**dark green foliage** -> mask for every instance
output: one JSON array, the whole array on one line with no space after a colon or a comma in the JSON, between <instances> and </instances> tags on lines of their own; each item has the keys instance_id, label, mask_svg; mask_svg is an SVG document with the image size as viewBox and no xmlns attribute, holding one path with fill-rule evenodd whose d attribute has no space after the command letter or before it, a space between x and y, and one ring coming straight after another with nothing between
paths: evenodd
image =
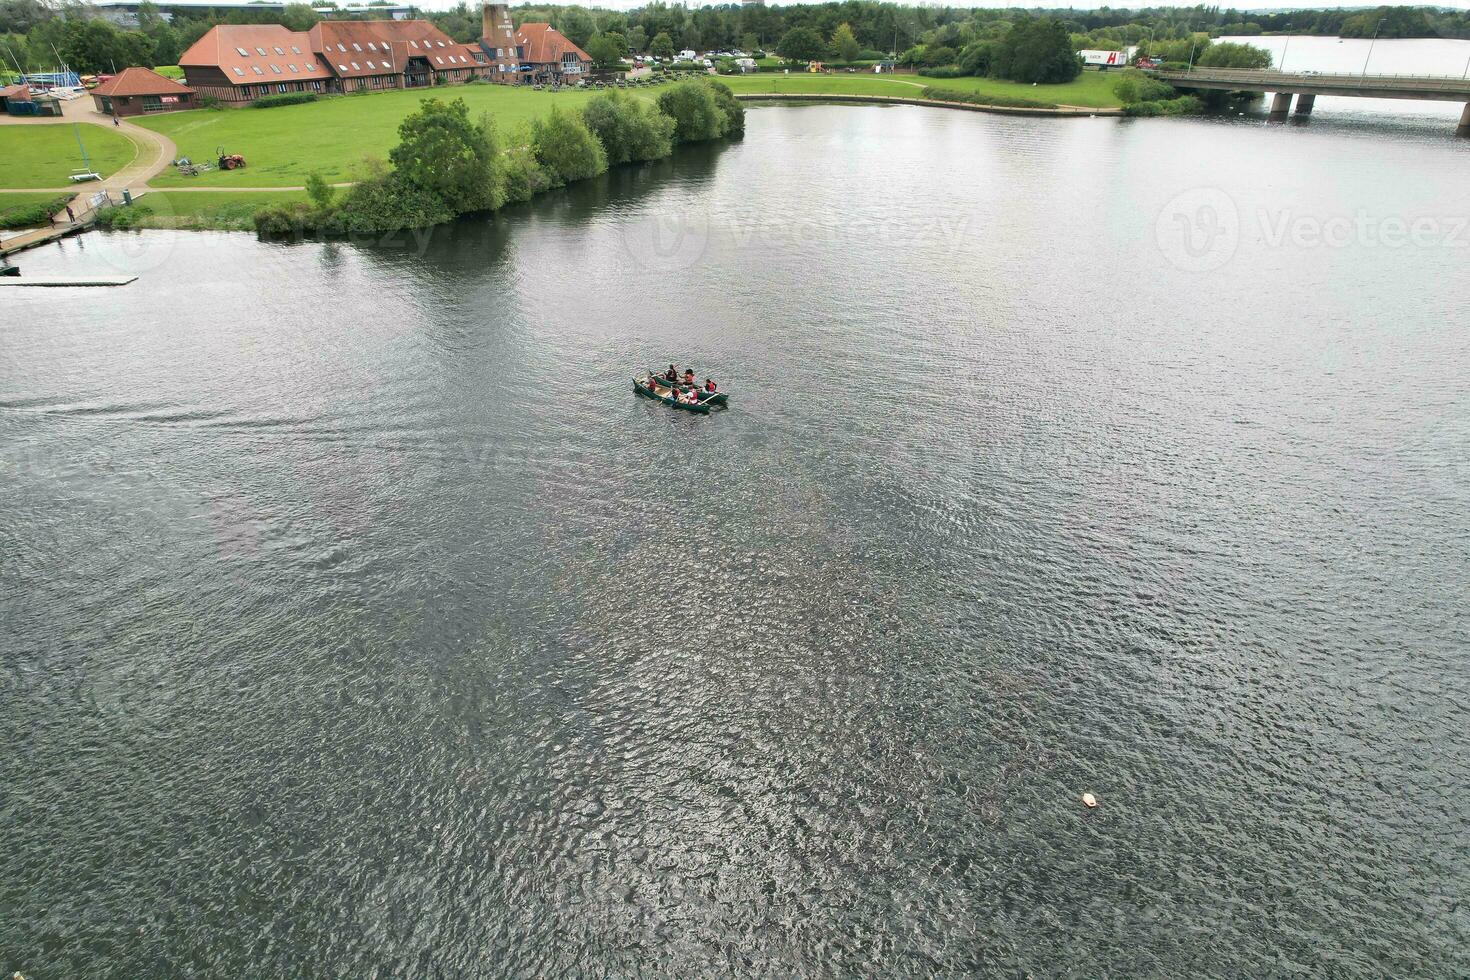
<instances>
[{"instance_id":1,"label":"dark green foliage","mask_svg":"<svg viewBox=\"0 0 1470 980\"><path fill-rule=\"evenodd\" d=\"M606 171L608 164L608 157L601 144L589 129L580 116L553 108L549 114L532 122L532 145L535 157L549 180L556 186L598 175Z\"/></svg>"},{"instance_id":2,"label":"dark green foliage","mask_svg":"<svg viewBox=\"0 0 1470 980\"><path fill-rule=\"evenodd\" d=\"M1152 102L1173 99L1177 94L1171 86L1155 79L1135 69L1126 69L1114 85L1114 93L1124 105L1140 102Z\"/></svg>"},{"instance_id":3,"label":"dark green foliage","mask_svg":"<svg viewBox=\"0 0 1470 980\"><path fill-rule=\"evenodd\" d=\"M671 118L644 101L615 90L595 95L582 109L583 120L601 143L606 153L608 165L659 159L672 153L675 124Z\"/></svg>"},{"instance_id":4,"label":"dark green foliage","mask_svg":"<svg viewBox=\"0 0 1470 980\"><path fill-rule=\"evenodd\" d=\"M777 45L776 50L781 57L802 62L821 59L825 48L822 36L815 30L808 27L794 27L783 36Z\"/></svg>"},{"instance_id":5,"label":"dark green foliage","mask_svg":"<svg viewBox=\"0 0 1470 980\"><path fill-rule=\"evenodd\" d=\"M1072 46L1070 34L1060 21L1050 18L1019 21L1012 26L998 47L992 70L994 76L1020 82L1049 84L1069 82L1081 72L1081 63Z\"/></svg>"},{"instance_id":6,"label":"dark green foliage","mask_svg":"<svg viewBox=\"0 0 1470 980\"><path fill-rule=\"evenodd\" d=\"M454 213L498 208L504 199L503 181L491 135L485 128L470 121L466 104L461 98L445 103L435 97L423 101L419 109L405 118L399 126L400 143L389 153L395 172L403 183L437 199Z\"/></svg>"},{"instance_id":7,"label":"dark green foliage","mask_svg":"<svg viewBox=\"0 0 1470 980\"><path fill-rule=\"evenodd\" d=\"M655 35L649 45L649 52L654 57L662 59L673 58L674 48L671 36L665 32L660 32Z\"/></svg>"},{"instance_id":8,"label":"dark green foliage","mask_svg":"<svg viewBox=\"0 0 1470 980\"><path fill-rule=\"evenodd\" d=\"M726 123L724 135L734 138L743 137L745 129L745 110L743 105L736 97L727 84L714 79L707 78L702 82L713 90L717 105L724 114Z\"/></svg>"},{"instance_id":9,"label":"dark green foliage","mask_svg":"<svg viewBox=\"0 0 1470 980\"><path fill-rule=\"evenodd\" d=\"M249 106L255 108L269 108L308 103L316 101L318 97L314 92L296 92L263 96L250 101Z\"/></svg>"},{"instance_id":10,"label":"dark green foliage","mask_svg":"<svg viewBox=\"0 0 1470 980\"><path fill-rule=\"evenodd\" d=\"M992 69L994 62L996 46L994 42L981 40L970 43L961 50L958 60L958 66L963 74L977 76L984 76L989 74Z\"/></svg>"},{"instance_id":11,"label":"dark green foliage","mask_svg":"<svg viewBox=\"0 0 1470 980\"><path fill-rule=\"evenodd\" d=\"M694 142L718 138L726 134L729 126L729 117L717 98L714 87L705 81L691 81L678 82L661 93L658 100L659 109L675 121L675 138L680 142Z\"/></svg>"},{"instance_id":12,"label":"dark green foliage","mask_svg":"<svg viewBox=\"0 0 1470 980\"><path fill-rule=\"evenodd\" d=\"M1195 58L1195 65L1201 67L1236 68L1247 69L1264 69L1272 67L1273 60L1269 51L1248 44L1214 42Z\"/></svg>"},{"instance_id":13,"label":"dark green foliage","mask_svg":"<svg viewBox=\"0 0 1470 980\"><path fill-rule=\"evenodd\" d=\"M53 214L61 211L70 202L70 195L61 195L44 202L16 206L0 211L0 228L7 229L30 228L47 224Z\"/></svg>"},{"instance_id":14,"label":"dark green foliage","mask_svg":"<svg viewBox=\"0 0 1470 980\"><path fill-rule=\"evenodd\" d=\"M1169 100L1136 102L1125 105L1123 111L1125 115L1137 117L1189 115L1204 112L1205 105L1198 97L1186 95Z\"/></svg>"},{"instance_id":15,"label":"dark green foliage","mask_svg":"<svg viewBox=\"0 0 1470 980\"><path fill-rule=\"evenodd\" d=\"M153 214L152 207L143 201L132 205L107 208L98 212L96 220L98 227L117 230L131 229L140 226L145 218Z\"/></svg>"},{"instance_id":16,"label":"dark green foliage","mask_svg":"<svg viewBox=\"0 0 1470 980\"><path fill-rule=\"evenodd\" d=\"M427 227L451 220L456 214L440 196L403 178L395 171L360 181L348 191L334 216L342 231L348 234L369 234Z\"/></svg>"},{"instance_id":17,"label":"dark green foliage","mask_svg":"<svg viewBox=\"0 0 1470 980\"><path fill-rule=\"evenodd\" d=\"M918 69L917 74L926 77L944 79L949 79L971 75L972 73L957 65L948 65L937 67L926 67Z\"/></svg>"},{"instance_id":18,"label":"dark green foliage","mask_svg":"<svg viewBox=\"0 0 1470 980\"><path fill-rule=\"evenodd\" d=\"M979 93L971 91L927 87L922 90L922 97L936 101L969 103L979 105L988 105L1017 108L1041 108L1046 109L1057 108L1054 103L1004 96Z\"/></svg>"}]
</instances>

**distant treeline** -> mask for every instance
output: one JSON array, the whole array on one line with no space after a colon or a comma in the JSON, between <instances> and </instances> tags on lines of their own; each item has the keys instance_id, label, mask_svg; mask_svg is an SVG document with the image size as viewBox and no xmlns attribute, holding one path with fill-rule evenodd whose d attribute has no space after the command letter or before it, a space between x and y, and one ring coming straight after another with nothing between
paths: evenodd
<instances>
[{"instance_id":1,"label":"distant treeline","mask_svg":"<svg viewBox=\"0 0 1470 980\"><path fill-rule=\"evenodd\" d=\"M895 54L913 64L949 64L925 53L936 50L956 58L967 46L1004 39L1016 24L1037 20L1059 21L1074 47L1118 48L1142 43L1192 42L1197 37L1283 33L1391 38L1428 37L1470 38L1470 12L1426 7L1392 7L1252 13L1217 6L1030 10L905 5L862 0L794 6L719 5L688 8L657 0L629 13L585 6L520 6L512 9L515 22L548 21L586 50L643 52L652 49L733 49L778 51L794 30L801 44L785 46L824 60L870 59ZM97 9L83 3L0 0L0 59L6 68L42 69L64 61L83 73L109 71L130 65L176 64L179 54L215 24L280 22L295 30L307 30L322 14L305 3L288 5L284 11L200 11L166 20L151 3L142 4L136 29L122 29L97 16ZM425 11L423 15L457 40L470 41L480 36L480 5L463 2L447 11Z\"/></svg>"}]
</instances>

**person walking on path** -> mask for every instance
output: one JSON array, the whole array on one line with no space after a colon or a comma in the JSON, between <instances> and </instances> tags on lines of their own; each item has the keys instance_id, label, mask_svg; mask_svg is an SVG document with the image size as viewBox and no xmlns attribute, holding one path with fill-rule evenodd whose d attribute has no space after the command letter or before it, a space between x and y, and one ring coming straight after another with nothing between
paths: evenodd
<instances>
[{"instance_id":1,"label":"person walking on path","mask_svg":"<svg viewBox=\"0 0 1470 980\"><path fill-rule=\"evenodd\" d=\"M71 206L68 204L65 208L69 220L72 224L76 222L76 217Z\"/></svg>"}]
</instances>

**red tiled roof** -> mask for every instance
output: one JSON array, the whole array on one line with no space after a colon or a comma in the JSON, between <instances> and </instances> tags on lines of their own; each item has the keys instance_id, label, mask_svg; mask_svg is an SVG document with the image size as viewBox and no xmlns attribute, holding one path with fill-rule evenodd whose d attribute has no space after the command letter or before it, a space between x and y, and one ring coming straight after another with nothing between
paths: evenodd
<instances>
[{"instance_id":1,"label":"red tiled roof","mask_svg":"<svg viewBox=\"0 0 1470 980\"><path fill-rule=\"evenodd\" d=\"M280 25L216 25L180 56L178 64L183 67L217 67L233 84L240 85L293 80L328 78L331 73L317 58L309 34L290 31Z\"/></svg>"},{"instance_id":2,"label":"red tiled roof","mask_svg":"<svg viewBox=\"0 0 1470 980\"><path fill-rule=\"evenodd\" d=\"M178 82L163 76L150 69L141 67L127 67L117 75L99 85L91 91L94 95L123 97L132 96L193 94L194 90Z\"/></svg>"},{"instance_id":3,"label":"red tiled roof","mask_svg":"<svg viewBox=\"0 0 1470 980\"><path fill-rule=\"evenodd\" d=\"M592 60L588 54L547 23L525 23L517 30L516 41L525 51L521 60L526 63L561 63L563 53L573 53L582 61L588 62Z\"/></svg>"},{"instance_id":4,"label":"red tiled roof","mask_svg":"<svg viewBox=\"0 0 1470 980\"><path fill-rule=\"evenodd\" d=\"M436 70L466 69L472 66L473 60L459 45L429 22L421 20L376 20L372 21L323 21L313 26L310 33L313 49L329 63L334 73L345 78L404 72L410 58L423 58Z\"/></svg>"}]
</instances>

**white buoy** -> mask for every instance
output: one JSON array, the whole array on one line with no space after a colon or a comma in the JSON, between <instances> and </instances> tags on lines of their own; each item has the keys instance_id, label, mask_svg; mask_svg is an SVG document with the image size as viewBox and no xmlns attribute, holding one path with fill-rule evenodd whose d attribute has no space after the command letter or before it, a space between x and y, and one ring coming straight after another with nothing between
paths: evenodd
<instances>
[{"instance_id":1,"label":"white buoy","mask_svg":"<svg viewBox=\"0 0 1470 980\"><path fill-rule=\"evenodd\" d=\"M1091 792L1082 794L1081 800L1087 808L1094 808L1098 805L1096 797Z\"/></svg>"}]
</instances>

